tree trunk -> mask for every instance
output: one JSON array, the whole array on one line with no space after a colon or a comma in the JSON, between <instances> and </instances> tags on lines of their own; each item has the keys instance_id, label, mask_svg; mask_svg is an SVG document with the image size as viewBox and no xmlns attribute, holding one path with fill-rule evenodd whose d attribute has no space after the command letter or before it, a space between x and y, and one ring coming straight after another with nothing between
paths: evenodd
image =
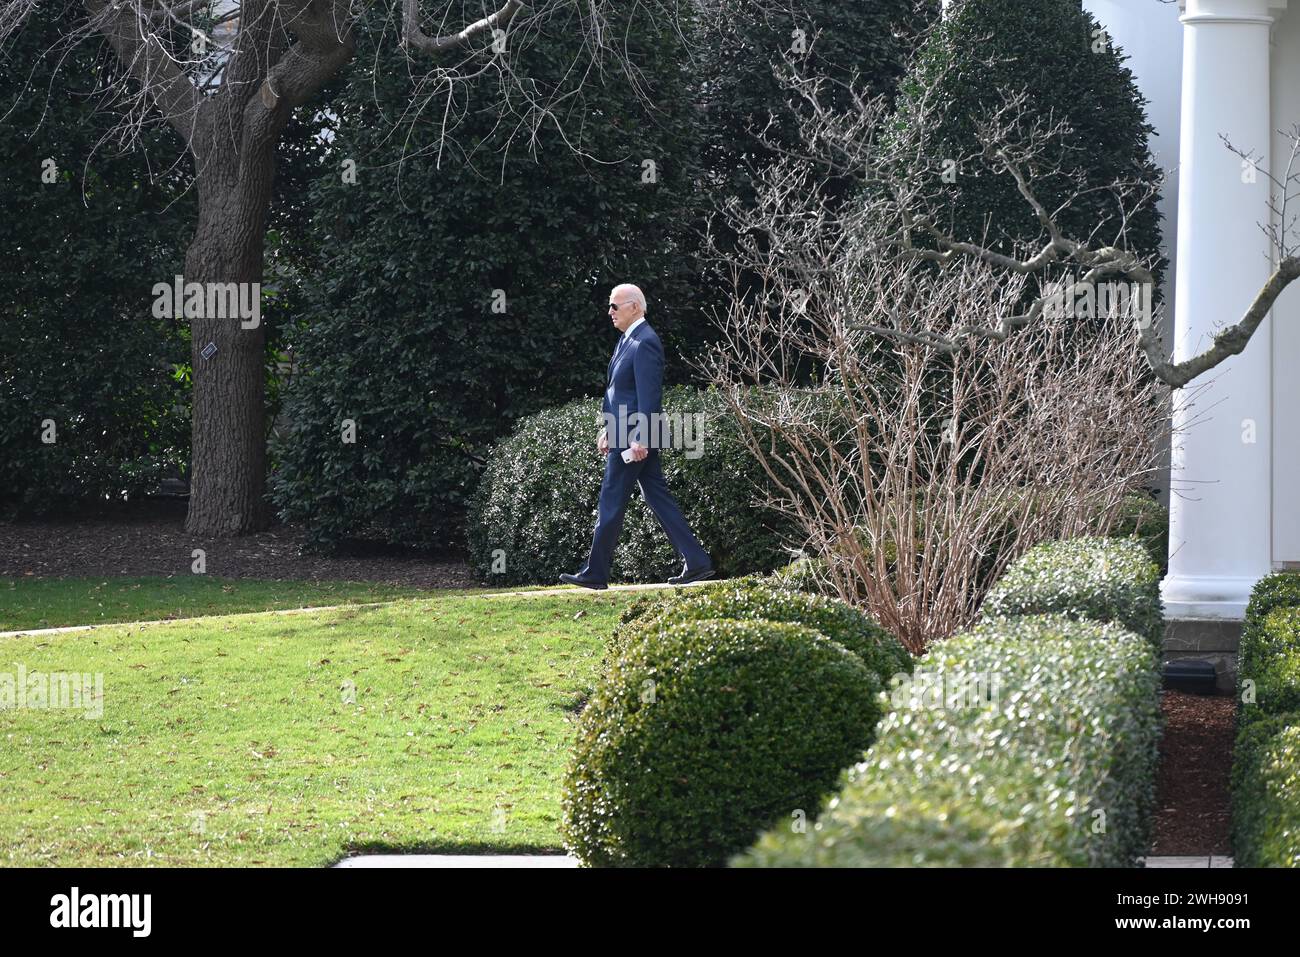
<instances>
[{"instance_id":1,"label":"tree trunk","mask_svg":"<svg viewBox=\"0 0 1300 957\"><path fill-rule=\"evenodd\" d=\"M265 373L265 335L263 325L245 329L240 317L216 318L206 313L202 318L189 318L192 336L192 445L187 533L206 536L241 535L266 528L271 512L266 498ZM209 169L199 174L199 221L185 260L184 283L261 283L263 270L265 224L274 162L267 156L264 162L242 163L242 171Z\"/></svg>"}]
</instances>

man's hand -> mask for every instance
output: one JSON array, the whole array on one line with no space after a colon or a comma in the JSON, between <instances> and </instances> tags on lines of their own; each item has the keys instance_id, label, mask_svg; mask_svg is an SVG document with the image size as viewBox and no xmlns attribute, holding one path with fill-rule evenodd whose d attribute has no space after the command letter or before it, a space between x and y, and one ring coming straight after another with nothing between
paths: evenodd
<instances>
[{"instance_id":1,"label":"man's hand","mask_svg":"<svg viewBox=\"0 0 1300 957\"><path fill-rule=\"evenodd\" d=\"M597 439L597 448L600 454L607 455L609 451L608 439L606 430L602 430Z\"/></svg>"},{"instance_id":2,"label":"man's hand","mask_svg":"<svg viewBox=\"0 0 1300 957\"><path fill-rule=\"evenodd\" d=\"M648 456L649 451L646 447L642 446L635 442L631 442L630 447L633 461L642 461Z\"/></svg>"}]
</instances>

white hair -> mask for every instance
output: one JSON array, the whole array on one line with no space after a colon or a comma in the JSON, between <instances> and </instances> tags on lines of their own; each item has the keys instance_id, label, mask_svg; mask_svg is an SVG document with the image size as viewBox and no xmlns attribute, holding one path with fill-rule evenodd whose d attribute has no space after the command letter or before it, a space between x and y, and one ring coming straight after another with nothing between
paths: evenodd
<instances>
[{"instance_id":1,"label":"white hair","mask_svg":"<svg viewBox=\"0 0 1300 957\"><path fill-rule=\"evenodd\" d=\"M631 298L636 303L640 306L643 314L646 312L646 299L641 289L637 286L633 284L619 284L614 289L611 294L616 294L621 291L625 291Z\"/></svg>"}]
</instances>

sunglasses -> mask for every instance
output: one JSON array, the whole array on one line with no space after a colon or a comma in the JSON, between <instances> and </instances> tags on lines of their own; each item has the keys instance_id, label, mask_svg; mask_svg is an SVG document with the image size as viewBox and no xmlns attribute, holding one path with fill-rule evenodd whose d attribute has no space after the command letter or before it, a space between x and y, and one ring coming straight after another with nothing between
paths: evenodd
<instances>
[{"instance_id":1,"label":"sunglasses","mask_svg":"<svg viewBox=\"0 0 1300 957\"><path fill-rule=\"evenodd\" d=\"M617 310L623 306L631 304L630 302L626 302L622 303L609 303L609 310Z\"/></svg>"}]
</instances>

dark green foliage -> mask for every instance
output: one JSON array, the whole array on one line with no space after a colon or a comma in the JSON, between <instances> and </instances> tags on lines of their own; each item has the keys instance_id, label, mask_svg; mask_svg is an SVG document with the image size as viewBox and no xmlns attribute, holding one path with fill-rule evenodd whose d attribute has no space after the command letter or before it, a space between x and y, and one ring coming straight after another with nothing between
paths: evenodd
<instances>
[{"instance_id":1,"label":"dark green foliage","mask_svg":"<svg viewBox=\"0 0 1300 957\"><path fill-rule=\"evenodd\" d=\"M826 563L824 559L805 555L772 572L769 581L776 587L813 594L823 594L829 597L834 597L834 590L827 583Z\"/></svg>"},{"instance_id":2,"label":"dark green foliage","mask_svg":"<svg viewBox=\"0 0 1300 957\"><path fill-rule=\"evenodd\" d=\"M618 338L605 312L610 289L619 282L639 283L648 297L648 319L665 343L667 381L684 381L705 327L696 309L697 242L688 229L703 198L696 185L699 150L687 88L691 66L672 18L657 2L619 9L606 29L638 67L640 96L621 72L583 74L582 28L560 9L527 44L518 38L512 64L558 110L554 120L499 113L502 78L488 62L479 78L457 85L448 140L438 140L445 103L436 83L416 75L383 27L392 11L377 8L362 26L358 53L332 106L338 117L330 162L312 192L316 215L304 275L314 320L299 342L300 368L287 409L288 427L273 495L283 517L305 522L316 545L330 546L350 537L427 547L462 541L466 509L489 450L530 414L604 389L606 365ZM340 441L342 419L358 425L355 445ZM657 182L643 182L644 159L654 160ZM343 181L347 160L356 163L357 186ZM568 97L581 78L582 95Z\"/></svg>"},{"instance_id":3,"label":"dark green foliage","mask_svg":"<svg viewBox=\"0 0 1300 957\"><path fill-rule=\"evenodd\" d=\"M986 168L961 167L953 183L942 182L944 160L956 161L980 149L976 133L977 120L1003 105L1003 94L1028 90L1029 120L1069 123L1074 132L1053 142L1036 171L1033 186L1044 206L1052 211L1077 191L1086 191L1056 218L1065 235L1079 241L1119 245L1143 256L1159 254L1160 228L1154 197L1124 223L1110 187L1118 180L1156 184L1161 176L1149 153L1145 102L1118 48L1102 39L1097 21L1075 0L959 0L922 46L898 91L897 130L925 159L925 167L911 172L928 178L942 198L935 205L939 226L961 240L986 241L997 250L1014 255L1028 244L1037 249L1047 236L1010 176ZM917 121L923 109L939 109L940 119L929 129ZM1048 176L1047 169L1056 166L1063 171Z\"/></svg>"},{"instance_id":4,"label":"dark green foliage","mask_svg":"<svg viewBox=\"0 0 1300 957\"><path fill-rule=\"evenodd\" d=\"M513 434L493 451L470 513L469 538L472 564L491 584L553 583L559 573L581 569L589 552L605 462L595 447L600 400L579 400L523 420ZM764 477L760 465L746 452L732 418L717 393L680 387L664 391L664 411L668 414L703 414L701 456L689 459L683 449L660 451L667 483L721 578L771 569L783 561L782 532L786 521L751 504ZM612 581L662 581L681 567L662 528L638 493L630 499L611 574ZM499 549L505 568L494 572L494 555Z\"/></svg>"},{"instance_id":5,"label":"dark green foliage","mask_svg":"<svg viewBox=\"0 0 1300 957\"><path fill-rule=\"evenodd\" d=\"M801 147L792 93L781 83L774 69L785 71L787 58L805 75L829 77L843 84L856 72L856 89L890 96L903 73L916 35L938 12L938 2L920 6L912 0L875 0L871 3L845 3L834 0L798 0L778 5L750 0L697 0L703 15L703 36L698 69L706 144L705 163L710 171L725 179L727 192L749 202L754 194L750 165L762 168L778 156L755 136L760 130L784 149ZM845 110L852 104L847 90L837 84L826 84L820 103L828 109Z\"/></svg>"},{"instance_id":6,"label":"dark green foliage","mask_svg":"<svg viewBox=\"0 0 1300 957\"><path fill-rule=\"evenodd\" d=\"M106 47L91 42L69 49L58 41L85 14L79 3L45 0L6 44L0 63L0 154L5 158L0 174L0 364L0 506L32 513L48 512L77 499L119 498L145 491L189 454L188 391L178 369L188 362L188 343L177 322L152 317L153 283L170 282L181 264L192 197L182 196L186 172L153 166L141 153L123 153L111 142L101 142L117 118L96 112L96 95L120 77L120 68ZM175 157L181 149L180 140L164 126L143 129L141 147L156 157ZM41 441L46 419L54 421L54 443ZM54 182L42 179L52 169Z\"/></svg>"},{"instance_id":7,"label":"dark green foliage","mask_svg":"<svg viewBox=\"0 0 1300 957\"><path fill-rule=\"evenodd\" d=\"M730 590L763 585L769 580L763 576L753 575L718 581L709 580L686 587L647 591L637 596L621 612L611 644L621 647L620 632L657 616L669 608L683 601L720 590Z\"/></svg>"},{"instance_id":8,"label":"dark green foliage","mask_svg":"<svg viewBox=\"0 0 1300 957\"><path fill-rule=\"evenodd\" d=\"M1293 572L1276 572L1262 578L1254 585L1244 616L1242 634L1239 641L1237 671L1238 725L1243 725L1263 715L1280 713L1298 707L1286 704L1297 692L1287 690L1290 685L1300 685L1300 676L1295 670L1300 663L1300 634L1296 630L1296 617L1287 610L1300 609L1300 575ZM1249 693L1246 681L1254 683Z\"/></svg>"},{"instance_id":9,"label":"dark green foliage","mask_svg":"<svg viewBox=\"0 0 1300 957\"><path fill-rule=\"evenodd\" d=\"M1146 549L1152 561L1159 566L1162 574L1167 570L1169 526L1170 519L1168 508L1145 492L1135 492L1124 496L1119 517L1106 534L1110 537L1136 537Z\"/></svg>"},{"instance_id":10,"label":"dark green foliage","mask_svg":"<svg viewBox=\"0 0 1300 957\"><path fill-rule=\"evenodd\" d=\"M813 629L859 656L884 687L897 675L911 673L912 657L896 639L865 614L838 600L781 589L742 579L699 594L688 593L642 617L632 626L621 626L611 638L609 656L616 659L629 644L663 629L685 622L721 618L741 620L757 619L803 625Z\"/></svg>"},{"instance_id":11,"label":"dark green foliage","mask_svg":"<svg viewBox=\"0 0 1300 957\"><path fill-rule=\"evenodd\" d=\"M1258 720L1241 729L1235 744L1232 773L1232 845L1235 867L1300 867L1300 712L1293 711Z\"/></svg>"},{"instance_id":12,"label":"dark green foliage","mask_svg":"<svg viewBox=\"0 0 1300 957\"><path fill-rule=\"evenodd\" d=\"M1146 639L1116 626L1050 615L996 621L937 644L918 662L911 684L893 689L894 709L882 723L876 743L860 763L845 772L837 799L805 834L776 826L735 864L744 867L852 867L919 866L952 867L1132 866L1147 851L1161 726L1157 656ZM984 689L978 696L963 697L963 689L977 685ZM938 701L930 700L929 689L940 689Z\"/></svg>"},{"instance_id":13,"label":"dark green foliage","mask_svg":"<svg viewBox=\"0 0 1300 957\"><path fill-rule=\"evenodd\" d=\"M1238 732L1233 755L1232 784L1233 807L1232 838L1235 867L1300 867L1300 613L1300 574L1275 572L1256 582L1246 609L1238 656Z\"/></svg>"},{"instance_id":14,"label":"dark green foliage","mask_svg":"<svg viewBox=\"0 0 1300 957\"><path fill-rule=\"evenodd\" d=\"M1100 622L1116 622L1148 639L1157 650L1162 646L1164 631L1163 608L1159 593L1160 572L1137 539L1083 538L1040 543L1011 564L986 596L980 610L985 620L1034 614L1055 613L1074 619L1089 619Z\"/></svg>"},{"instance_id":15,"label":"dark green foliage","mask_svg":"<svg viewBox=\"0 0 1300 957\"><path fill-rule=\"evenodd\" d=\"M1300 607L1300 574L1293 572L1275 572L1260 579L1253 588L1244 615L1244 627L1248 629L1259 626L1278 608Z\"/></svg>"},{"instance_id":16,"label":"dark green foliage","mask_svg":"<svg viewBox=\"0 0 1300 957\"><path fill-rule=\"evenodd\" d=\"M751 843L761 830L795 814L814 815L839 772L870 744L880 713L880 684L855 654L806 627L768 622L715 620L681 624L631 645L600 684L582 715L576 748L563 788L563 831L567 847L587 866L717 866Z\"/></svg>"},{"instance_id":17,"label":"dark green foliage","mask_svg":"<svg viewBox=\"0 0 1300 957\"><path fill-rule=\"evenodd\" d=\"M1300 710L1300 606L1275 608L1261 621L1255 621L1243 630L1238 655L1238 684L1240 691L1238 717L1239 725L1243 726L1266 716ZM1246 681L1252 682L1248 691Z\"/></svg>"}]
</instances>

